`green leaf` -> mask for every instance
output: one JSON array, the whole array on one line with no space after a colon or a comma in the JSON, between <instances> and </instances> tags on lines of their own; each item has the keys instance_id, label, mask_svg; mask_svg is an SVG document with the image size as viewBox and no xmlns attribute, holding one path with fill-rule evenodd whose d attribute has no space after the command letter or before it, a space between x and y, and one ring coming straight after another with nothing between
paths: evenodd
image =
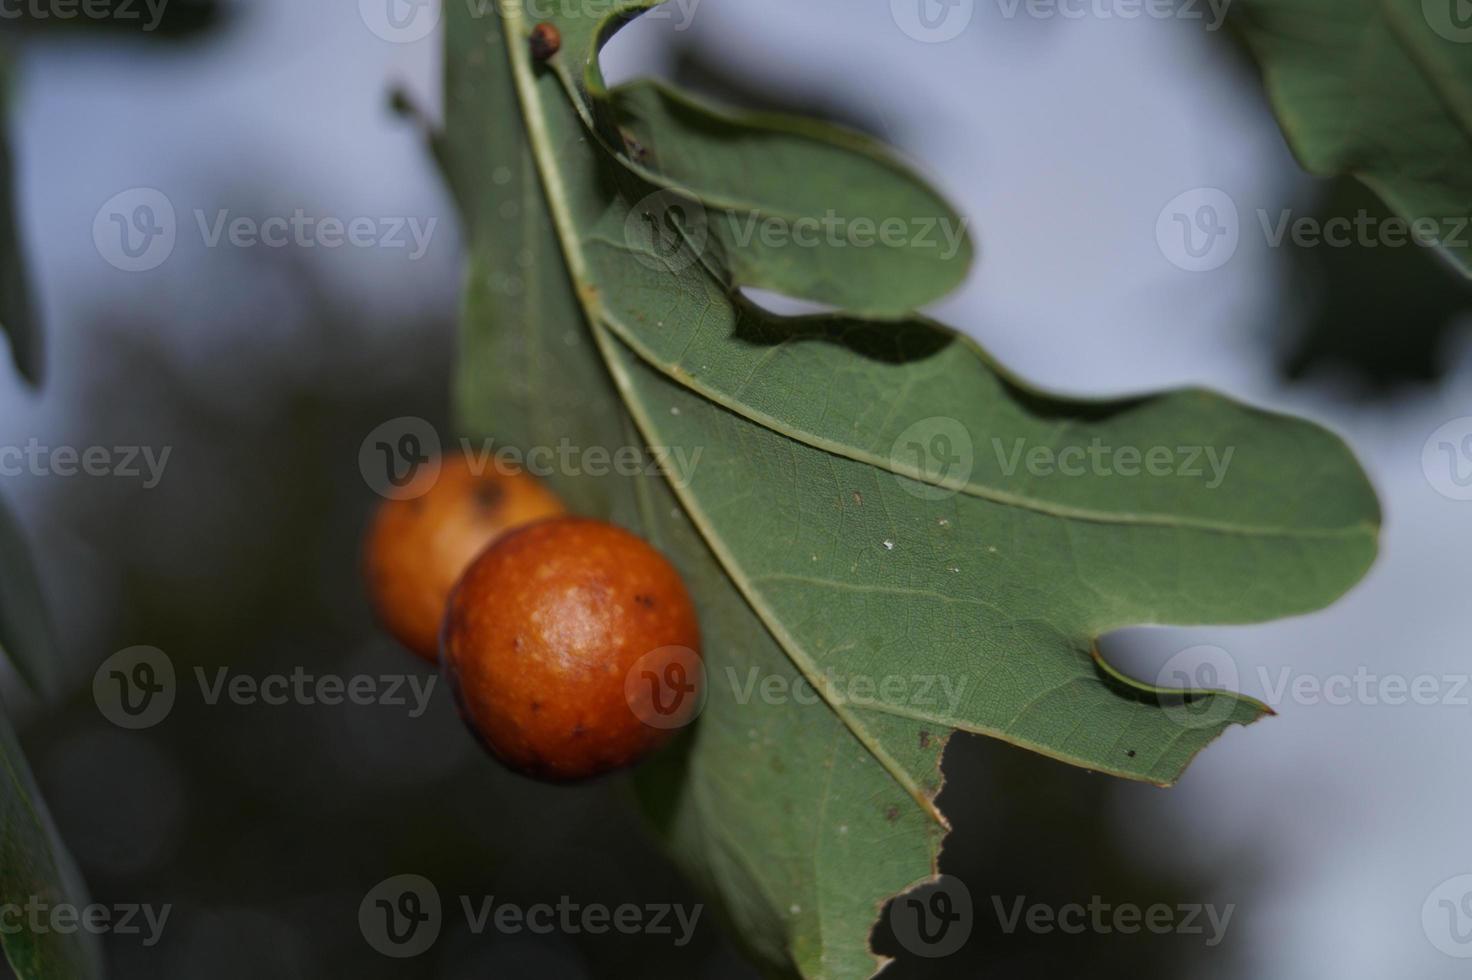
<instances>
[{"instance_id":1,"label":"green leaf","mask_svg":"<svg viewBox=\"0 0 1472 980\"><path fill-rule=\"evenodd\" d=\"M1462 5L1456 0L1246 0L1233 6L1231 21L1258 60L1275 113L1294 152L1306 169L1321 176L1352 174L1374 189L1402 218L1425 223L1426 237L1436 240L1464 273L1472 273L1472 235L1466 230L1472 208L1472 26L1457 19Z\"/></svg>"},{"instance_id":2,"label":"green leaf","mask_svg":"<svg viewBox=\"0 0 1472 980\"><path fill-rule=\"evenodd\" d=\"M20 748L19 742L4 713L0 710L0 782L0 905L25 910L32 906L53 909L63 905L79 911L87 904L85 887L72 860L60 840ZM96 935L81 929L67 934L50 928L36 933L27 927L0 935L6 958L20 980L89 980L103 976L100 948Z\"/></svg>"},{"instance_id":3,"label":"green leaf","mask_svg":"<svg viewBox=\"0 0 1472 980\"><path fill-rule=\"evenodd\" d=\"M1196 390L1108 402L1073 401L1027 388L961 336L877 300L886 289L916 302L945 282L935 259L884 259L836 239L748 248L721 229L743 212L811 217L842 173L843 220L942 216L931 189L873 147L811 121L725 117L649 84L604 91L595 52L619 19L558 15L564 46L547 66L531 59L528 22L513 2L502 20L449 10L446 133L438 149L468 223L470 251L458 403L466 428L523 446L668 448L681 463L669 479L554 477L578 510L640 528L682 567L701 611L710 701L680 749L640 773L641 794L677 860L718 898L742 942L769 971L815 977L865 976L880 966L867 941L886 899L932 875L945 821L936 806L940 755L954 730L987 734L1090 769L1168 785L1223 728L1261 717L1264 706L1228 692L1163 690L1122 676L1096 654L1100 633L1136 623L1250 622L1322 607L1358 580L1374 556L1379 516L1376 498L1347 448L1323 429ZM1214 477L1045 473L1017 462L1017 448L1070 456L1095 447L1182 450L1210 448L1226 461ZM791 296L843 306L833 317L779 318L745 301L739 287L780 282ZM817 699L765 698L752 691L809 684ZM904 693L876 688L884 678L900 678Z\"/></svg>"},{"instance_id":4,"label":"green leaf","mask_svg":"<svg viewBox=\"0 0 1472 980\"><path fill-rule=\"evenodd\" d=\"M86 889L49 816L15 734L0 707L0 871L0 905L27 909L28 903L53 907L66 905L79 910L86 905ZM45 693L54 690L56 659L39 587L32 573L27 545L4 505L0 500L0 645L32 687ZM50 930L35 934L26 927L16 932L0 932L0 944L20 980L85 980L103 975L96 937L83 931L64 933Z\"/></svg>"},{"instance_id":5,"label":"green leaf","mask_svg":"<svg viewBox=\"0 0 1472 980\"><path fill-rule=\"evenodd\" d=\"M9 98L8 70L3 53L0 53L0 333L7 334L15 364L25 378L33 383L39 383L42 365L39 327L34 323L15 198L16 191L12 160L7 138L7 109Z\"/></svg>"},{"instance_id":6,"label":"green leaf","mask_svg":"<svg viewBox=\"0 0 1472 980\"><path fill-rule=\"evenodd\" d=\"M704 209L702 227L711 250L720 252L730 286L762 288L878 318L900 317L960 286L974 257L966 220L882 145L864 135L805 118L786 115L724 112L654 81L637 81L608 91L595 58L583 57L632 17L663 0L589 0L584 9L555 16L568 56L554 57L547 68L560 79L588 131L631 173L650 183L648 190L671 189L697 199ZM841 228L839 239L814 248L801 243L815 236L829 236Z\"/></svg>"}]
</instances>

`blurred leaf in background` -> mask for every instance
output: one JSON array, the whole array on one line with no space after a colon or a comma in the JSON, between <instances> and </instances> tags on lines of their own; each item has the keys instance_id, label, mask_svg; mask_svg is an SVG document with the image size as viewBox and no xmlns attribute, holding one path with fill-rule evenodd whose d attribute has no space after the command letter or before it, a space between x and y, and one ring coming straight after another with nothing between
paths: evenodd
<instances>
[{"instance_id":1,"label":"blurred leaf in background","mask_svg":"<svg viewBox=\"0 0 1472 980\"><path fill-rule=\"evenodd\" d=\"M10 144L9 105L13 95L12 69L4 50L0 48L0 332L8 338L12 357L21 375L34 384L39 382L42 366L42 349L40 327L34 316L18 210L18 185Z\"/></svg>"},{"instance_id":2,"label":"blurred leaf in background","mask_svg":"<svg viewBox=\"0 0 1472 980\"><path fill-rule=\"evenodd\" d=\"M1327 376L1344 378L1383 398L1405 385L1434 382L1444 375L1457 339L1472 325L1472 283L1434 248L1409 244L1397 247L1360 242L1353 237L1341 248L1321 242L1313 248L1292 246L1288 309L1303 320L1287 337L1274 336L1285 375L1296 380ZM1371 227L1382 227L1393 212L1364 185L1348 177L1330 181L1316 216L1321 227L1331 220L1372 222Z\"/></svg>"},{"instance_id":3,"label":"blurred leaf in background","mask_svg":"<svg viewBox=\"0 0 1472 980\"><path fill-rule=\"evenodd\" d=\"M1306 170L1321 176L1352 175L1367 184L1398 214L1426 229L1422 236L1443 242L1448 257L1466 274L1472 274L1472 236L1466 224L1472 213L1472 169L1466 165L1472 132L1472 21L1464 18L1461 0L1241 0L1232 4L1228 23L1242 36L1260 64L1270 101L1291 147Z\"/></svg>"}]
</instances>

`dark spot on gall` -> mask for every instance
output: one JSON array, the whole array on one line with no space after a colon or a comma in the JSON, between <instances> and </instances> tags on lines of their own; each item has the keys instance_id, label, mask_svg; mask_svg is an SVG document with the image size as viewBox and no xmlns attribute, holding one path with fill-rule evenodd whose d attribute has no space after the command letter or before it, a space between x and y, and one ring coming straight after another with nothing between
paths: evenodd
<instances>
[{"instance_id":1,"label":"dark spot on gall","mask_svg":"<svg viewBox=\"0 0 1472 980\"><path fill-rule=\"evenodd\" d=\"M656 603L653 597L648 595L641 594L635 596L635 602L647 609L653 609Z\"/></svg>"},{"instance_id":2,"label":"dark spot on gall","mask_svg":"<svg viewBox=\"0 0 1472 980\"><path fill-rule=\"evenodd\" d=\"M553 24L545 21L535 25L530 34L530 45L532 56L539 61L545 61L554 55L560 50L561 42L560 30Z\"/></svg>"},{"instance_id":3,"label":"dark spot on gall","mask_svg":"<svg viewBox=\"0 0 1472 980\"><path fill-rule=\"evenodd\" d=\"M531 701L530 706L531 710L535 713L540 711L542 706L541 702L537 701Z\"/></svg>"},{"instance_id":4,"label":"dark spot on gall","mask_svg":"<svg viewBox=\"0 0 1472 980\"><path fill-rule=\"evenodd\" d=\"M586 729L580 722L574 726L571 732L571 736L574 738L582 738L586 733Z\"/></svg>"},{"instance_id":5,"label":"dark spot on gall","mask_svg":"<svg viewBox=\"0 0 1472 980\"><path fill-rule=\"evenodd\" d=\"M491 510L499 505L504 495L504 490L500 485L492 483L480 483L475 486L474 495L476 504L482 509Z\"/></svg>"}]
</instances>

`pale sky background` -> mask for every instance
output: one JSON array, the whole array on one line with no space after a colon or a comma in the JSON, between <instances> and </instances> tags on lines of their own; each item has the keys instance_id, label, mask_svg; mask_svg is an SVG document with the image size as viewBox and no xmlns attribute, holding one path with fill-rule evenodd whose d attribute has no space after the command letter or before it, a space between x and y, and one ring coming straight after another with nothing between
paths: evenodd
<instances>
[{"instance_id":1,"label":"pale sky background","mask_svg":"<svg viewBox=\"0 0 1472 980\"><path fill-rule=\"evenodd\" d=\"M1466 673L1472 504L1439 496L1421 469L1422 445L1440 424L1472 412L1472 361L1463 332L1454 373L1439 387L1375 408L1356 407L1330 386L1280 387L1263 337L1281 330L1285 253L1268 248L1249 215L1258 208L1311 210L1316 185L1299 174L1257 92L1224 41L1192 21L1009 18L1000 0L976 0L970 24L950 42L926 44L905 35L886 3L700 0L688 36L734 72L857 108L937 180L972 221L981 256L970 282L934 312L973 334L1010 367L1044 386L1074 393L1118 393L1197 383L1324 422L1350 440L1381 494L1386 516L1382 556L1365 582L1331 610L1254 628L1150 631L1128 663L1146 677L1179 649L1212 643L1231 653L1243 692L1266 698L1258 668L1314 675ZM171 355L218 411L248 413L291 380L302 353L285 342L307 327L273 303L276 268L263 260L254 278L214 276L210 289L189 288L212 268L196 236L153 276L123 274L99 260L90 232L101 202L131 186L166 186L181 211L224 194L290 187L321 211L342 214L448 215L444 194L411 128L384 111L387 84L403 83L431 113L437 108L438 37L396 45L366 29L356 5L263 0L241 15L232 32L203 47L106 47L92 41L36 44L28 56L19 117L27 221L50 337L51 385L37 401L0 382L0 438L84 442L90 421L67 411L107 376L73 326L93 312L146 304L160 316ZM1268 876L1231 922L1250 980L1466 977L1468 964L1437 952L1422 925L1422 905L1439 882L1472 871L1467 815L1472 809L1472 707L1278 704L1279 717L1224 736L1168 795L1169 824L1139 832L1139 860L1174 862L1252 852ZM398 370L415 346L386 328L404 313L452 304L459 259L453 226L444 226L421 262L339 253L313 257L362 329L354 344L316 355L352 358L367 379ZM1218 270L1195 274L1174 267L1155 242L1156 216L1176 194L1201 186L1224 189L1244 216L1239 251ZM5 486L48 549L48 574L86 583L105 600L110 583L88 578L86 549L68 547L66 531L46 526L45 486L16 483ZM608 53L614 76L665 69L668 22L636 26ZM83 644L88 626L67 622L70 640Z\"/></svg>"}]
</instances>

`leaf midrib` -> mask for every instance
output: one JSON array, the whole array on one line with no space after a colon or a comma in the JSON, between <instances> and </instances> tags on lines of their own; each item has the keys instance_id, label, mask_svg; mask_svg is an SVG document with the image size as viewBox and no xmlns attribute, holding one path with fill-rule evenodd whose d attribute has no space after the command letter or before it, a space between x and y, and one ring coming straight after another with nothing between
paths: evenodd
<instances>
[{"instance_id":1,"label":"leaf midrib","mask_svg":"<svg viewBox=\"0 0 1472 980\"><path fill-rule=\"evenodd\" d=\"M517 4L506 4L504 37L524 122L555 227L591 333L623 401L647 442L654 427L610 347L611 341L602 326L587 267L567 203L567 192L555 165L550 134L534 100L540 99L526 44L525 20ZM925 791L841 703L835 702L820 671L738 572L739 566L686 488L677 487L672 480L671 488L727 575L794 664L855 737L937 825L949 829L949 823Z\"/></svg>"}]
</instances>

